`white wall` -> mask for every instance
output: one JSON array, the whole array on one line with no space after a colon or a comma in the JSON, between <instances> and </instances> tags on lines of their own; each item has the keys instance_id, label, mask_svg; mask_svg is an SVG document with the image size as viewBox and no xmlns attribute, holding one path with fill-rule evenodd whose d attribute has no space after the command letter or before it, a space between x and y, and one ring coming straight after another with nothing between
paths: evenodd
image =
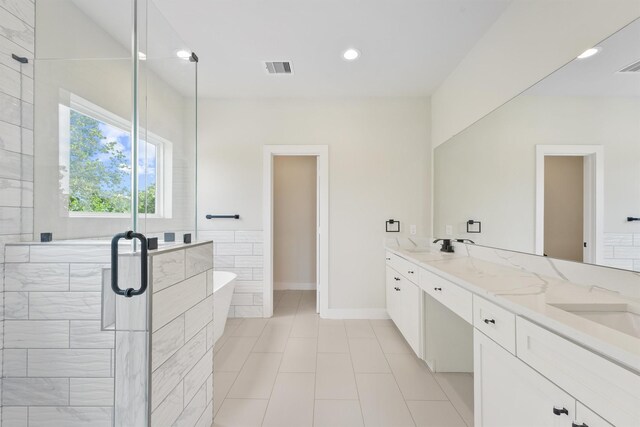
<instances>
[{"instance_id":1,"label":"white wall","mask_svg":"<svg viewBox=\"0 0 640 427\"><path fill-rule=\"evenodd\" d=\"M273 276L274 289L316 289L317 285L316 281L317 203L317 160L315 156L275 156L273 166L273 259Z\"/></svg>"},{"instance_id":2,"label":"white wall","mask_svg":"<svg viewBox=\"0 0 640 427\"><path fill-rule=\"evenodd\" d=\"M420 235L430 235L429 182L430 147L429 100L423 98L347 100L204 100L200 103L199 138L199 230L205 230L200 237L232 237L228 230L262 230L262 145L281 144L313 144L329 146L329 206L330 212L329 307L347 309L385 308L383 247L385 219L392 218L401 220L406 232L409 224L416 224ZM208 221L203 218L206 213L239 213L241 220ZM242 243L223 246L224 251L248 251ZM235 265L223 268L233 270L243 267ZM217 243L216 257L222 256Z\"/></svg>"},{"instance_id":3,"label":"white wall","mask_svg":"<svg viewBox=\"0 0 640 427\"><path fill-rule=\"evenodd\" d=\"M640 2L636 0L514 0L500 18L480 40L459 65L438 88L432 97L432 144L437 146L574 58L584 50L595 45L636 18L640 16Z\"/></svg>"}]
</instances>

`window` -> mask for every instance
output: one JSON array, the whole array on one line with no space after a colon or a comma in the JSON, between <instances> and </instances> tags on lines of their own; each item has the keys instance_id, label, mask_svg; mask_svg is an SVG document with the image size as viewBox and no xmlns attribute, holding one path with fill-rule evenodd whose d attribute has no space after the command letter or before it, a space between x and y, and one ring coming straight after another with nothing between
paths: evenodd
<instances>
[{"instance_id":1,"label":"window","mask_svg":"<svg viewBox=\"0 0 640 427\"><path fill-rule=\"evenodd\" d=\"M129 122L78 97L71 95L69 106L60 104L60 166L63 192L68 197L67 210L69 216L128 216L131 212L132 178L132 146ZM138 164L136 181L138 189L138 212L154 216L170 216L171 208L167 202L171 199L163 196L171 194L165 169L171 170L171 143L159 137L143 131L146 140L139 140L137 158Z\"/></svg>"}]
</instances>

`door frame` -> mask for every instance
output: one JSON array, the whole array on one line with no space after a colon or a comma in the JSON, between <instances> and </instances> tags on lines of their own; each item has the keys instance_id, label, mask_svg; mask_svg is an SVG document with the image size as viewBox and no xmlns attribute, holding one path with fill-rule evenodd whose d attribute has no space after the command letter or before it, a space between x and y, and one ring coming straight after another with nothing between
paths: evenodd
<instances>
[{"instance_id":1,"label":"door frame","mask_svg":"<svg viewBox=\"0 0 640 427\"><path fill-rule=\"evenodd\" d=\"M329 240L329 168L328 145L264 145L263 150L263 228L264 232L263 295L263 317L271 317L273 313L273 161L275 156L312 156L317 158L316 172L317 176L317 213L316 272L317 282L316 286L317 304L321 317L325 317L328 311Z\"/></svg>"},{"instance_id":2,"label":"door frame","mask_svg":"<svg viewBox=\"0 0 640 427\"><path fill-rule=\"evenodd\" d=\"M603 260L604 225L604 147L600 145L536 145L536 197L535 226L535 254L544 255L544 200L545 156L567 156L584 157L584 238L588 244L584 254L584 263L602 264Z\"/></svg>"}]
</instances>

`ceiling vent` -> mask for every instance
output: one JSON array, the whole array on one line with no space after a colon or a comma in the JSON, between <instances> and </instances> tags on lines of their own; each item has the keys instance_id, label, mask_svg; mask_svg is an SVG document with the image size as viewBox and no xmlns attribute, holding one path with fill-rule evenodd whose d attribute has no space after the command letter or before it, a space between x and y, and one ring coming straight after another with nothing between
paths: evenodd
<instances>
[{"instance_id":1,"label":"ceiling vent","mask_svg":"<svg viewBox=\"0 0 640 427\"><path fill-rule=\"evenodd\" d=\"M291 62L287 61L265 61L264 63L268 74L292 74L292 69Z\"/></svg>"},{"instance_id":2,"label":"ceiling vent","mask_svg":"<svg viewBox=\"0 0 640 427\"><path fill-rule=\"evenodd\" d=\"M619 73L636 73L640 72L640 60L637 61L627 66L620 70L619 69Z\"/></svg>"}]
</instances>

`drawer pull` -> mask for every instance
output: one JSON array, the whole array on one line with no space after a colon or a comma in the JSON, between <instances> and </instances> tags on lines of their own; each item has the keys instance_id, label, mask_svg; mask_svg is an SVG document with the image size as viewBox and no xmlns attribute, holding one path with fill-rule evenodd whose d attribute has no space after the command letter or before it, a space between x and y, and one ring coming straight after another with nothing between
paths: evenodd
<instances>
[{"instance_id":1,"label":"drawer pull","mask_svg":"<svg viewBox=\"0 0 640 427\"><path fill-rule=\"evenodd\" d=\"M572 422L572 427L589 427L588 425L584 423L580 424L578 424L574 422Z\"/></svg>"},{"instance_id":2,"label":"drawer pull","mask_svg":"<svg viewBox=\"0 0 640 427\"><path fill-rule=\"evenodd\" d=\"M409 274L415 274L415 272L413 271L408 271Z\"/></svg>"},{"instance_id":3,"label":"drawer pull","mask_svg":"<svg viewBox=\"0 0 640 427\"><path fill-rule=\"evenodd\" d=\"M440 287L435 287L434 290L437 291L442 291L442 288Z\"/></svg>"},{"instance_id":4,"label":"drawer pull","mask_svg":"<svg viewBox=\"0 0 640 427\"><path fill-rule=\"evenodd\" d=\"M563 407L562 409L555 407L553 409L553 413L558 416L563 415L569 415L569 413L567 409Z\"/></svg>"},{"instance_id":5,"label":"drawer pull","mask_svg":"<svg viewBox=\"0 0 640 427\"><path fill-rule=\"evenodd\" d=\"M386 260L389 261L392 259L388 257L387 256Z\"/></svg>"},{"instance_id":6,"label":"drawer pull","mask_svg":"<svg viewBox=\"0 0 640 427\"><path fill-rule=\"evenodd\" d=\"M394 280L399 281L400 281L400 278L398 277L394 277Z\"/></svg>"},{"instance_id":7,"label":"drawer pull","mask_svg":"<svg viewBox=\"0 0 640 427\"><path fill-rule=\"evenodd\" d=\"M495 326L496 322L495 319L484 319L484 323L489 324L494 324ZM554 410L555 412L555 407Z\"/></svg>"},{"instance_id":8,"label":"drawer pull","mask_svg":"<svg viewBox=\"0 0 640 427\"><path fill-rule=\"evenodd\" d=\"M395 287L393 288L397 291L398 291L402 290L398 287Z\"/></svg>"}]
</instances>

